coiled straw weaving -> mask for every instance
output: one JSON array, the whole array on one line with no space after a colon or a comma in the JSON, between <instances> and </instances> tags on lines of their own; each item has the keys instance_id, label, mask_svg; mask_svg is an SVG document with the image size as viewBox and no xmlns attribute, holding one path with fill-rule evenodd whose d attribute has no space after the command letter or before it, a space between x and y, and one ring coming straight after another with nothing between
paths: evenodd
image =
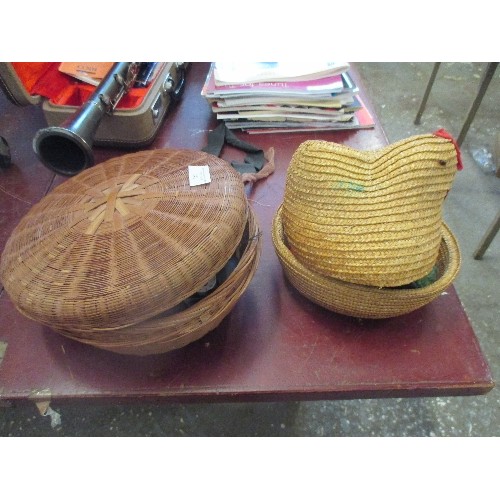
<instances>
[{"instance_id":1,"label":"coiled straw weaving","mask_svg":"<svg viewBox=\"0 0 500 500\"><path fill-rule=\"evenodd\" d=\"M240 175L225 161L203 152L164 149L133 153L106 161L65 181L34 206L21 221L8 240L0 264L0 278L10 298L21 313L71 338L108 350L138 355L164 352L186 345L216 327L234 305L249 283L255 271L260 253L259 230L253 213L247 202ZM225 267L230 258L238 256L238 264L227 279L211 294L188 306L182 305ZM188 184L188 165L208 165L212 182L193 187Z\"/></svg>"},{"instance_id":2,"label":"coiled straw weaving","mask_svg":"<svg viewBox=\"0 0 500 500\"><path fill-rule=\"evenodd\" d=\"M344 145L323 141L307 141L300 145L293 157L288 170L282 211L283 227L291 252L305 266L313 272L348 282L381 287L392 287L407 284L428 274L437 260L442 241L442 204L450 188L457 169L457 149L452 141L432 133L408 138L376 151L359 151Z\"/></svg>"},{"instance_id":3,"label":"coiled straw weaving","mask_svg":"<svg viewBox=\"0 0 500 500\"><path fill-rule=\"evenodd\" d=\"M297 259L287 246L287 239L284 234L282 220L282 207L280 207L273 220L272 235L274 245L285 274L293 286L303 295L320 306L338 313L359 318L386 318L398 316L411 312L427 304L436 298L453 282L460 268L460 254L458 245L455 238L447 226L443 222L440 232L442 236L436 263L437 269L437 279L430 285L420 288L382 288L350 283L322 275L308 268Z\"/></svg>"}]
</instances>

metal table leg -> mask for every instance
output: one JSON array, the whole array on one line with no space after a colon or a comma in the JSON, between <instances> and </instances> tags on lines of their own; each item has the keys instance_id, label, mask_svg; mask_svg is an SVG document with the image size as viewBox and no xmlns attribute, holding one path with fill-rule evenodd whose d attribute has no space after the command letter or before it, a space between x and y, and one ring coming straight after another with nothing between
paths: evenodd
<instances>
[{"instance_id":1,"label":"metal table leg","mask_svg":"<svg viewBox=\"0 0 500 500\"><path fill-rule=\"evenodd\" d=\"M474 254L474 259L480 260L489 246L492 241L500 228L500 210L497 214L496 218L488 229L486 233Z\"/></svg>"},{"instance_id":2,"label":"metal table leg","mask_svg":"<svg viewBox=\"0 0 500 500\"><path fill-rule=\"evenodd\" d=\"M470 109L461 131L458 137L457 142L460 147L465 137L478 109L491 80L495 72L499 62L490 62L487 66L486 71L484 75L477 95Z\"/></svg>"},{"instance_id":3,"label":"metal table leg","mask_svg":"<svg viewBox=\"0 0 500 500\"><path fill-rule=\"evenodd\" d=\"M435 63L432 71L431 76L424 94L421 104L414 122L415 125L419 125L421 121L421 117L425 109L428 98L434 82L441 63Z\"/></svg>"}]
</instances>

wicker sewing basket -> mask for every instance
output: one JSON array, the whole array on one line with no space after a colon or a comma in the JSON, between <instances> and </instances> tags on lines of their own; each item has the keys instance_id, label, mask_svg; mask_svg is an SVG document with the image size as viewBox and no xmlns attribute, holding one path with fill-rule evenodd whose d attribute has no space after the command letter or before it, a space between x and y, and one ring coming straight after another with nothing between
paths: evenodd
<instances>
[{"instance_id":1,"label":"wicker sewing basket","mask_svg":"<svg viewBox=\"0 0 500 500\"><path fill-rule=\"evenodd\" d=\"M437 280L425 287L412 289L402 288L382 288L350 283L319 274L303 265L288 248L282 222L282 207L280 207L273 220L272 235L273 243L285 274L291 283L299 292L312 301L328 309L338 313L354 317L378 319L399 316L415 310L429 303L440 295L454 280L460 268L460 254L457 242L447 225L443 223L441 227L441 241L437 261Z\"/></svg>"},{"instance_id":2,"label":"wicker sewing basket","mask_svg":"<svg viewBox=\"0 0 500 500\"><path fill-rule=\"evenodd\" d=\"M225 161L203 152L164 149L129 154L106 161L65 181L34 206L20 222L8 240L0 264L0 278L9 296L20 312L66 336L103 349L126 354L144 355L166 352L183 346L198 339L216 327L235 305L254 275L261 251L258 225L246 198L240 175ZM235 268L213 292L196 301L191 298L215 276L223 271L230 260L236 261ZM189 186L188 165L209 165L211 181L203 185Z\"/></svg>"},{"instance_id":3,"label":"wicker sewing basket","mask_svg":"<svg viewBox=\"0 0 500 500\"><path fill-rule=\"evenodd\" d=\"M311 271L347 282L380 287L393 287L403 285L426 276L432 269L440 252L442 231L442 206L457 169L457 149L452 141L433 134L426 134L408 138L375 151L359 151L344 145L325 141L313 140L302 143L293 155L287 174L282 216L284 229L290 248L297 259Z\"/></svg>"}]
</instances>

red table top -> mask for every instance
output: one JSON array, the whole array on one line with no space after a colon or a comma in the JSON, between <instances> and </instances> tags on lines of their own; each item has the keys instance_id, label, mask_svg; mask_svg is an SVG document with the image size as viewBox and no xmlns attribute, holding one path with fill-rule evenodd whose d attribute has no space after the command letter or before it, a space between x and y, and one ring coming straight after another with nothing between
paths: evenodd
<instances>
[{"instance_id":1,"label":"red table top","mask_svg":"<svg viewBox=\"0 0 500 500\"><path fill-rule=\"evenodd\" d=\"M146 357L125 356L101 350L73 341L27 319L19 314L4 291L0 291L0 400L61 399L161 400L186 402L299 400L484 394L493 388L494 382L473 330L453 286L427 306L401 317L384 320L363 320L342 316L319 307L300 295L285 279L271 240L271 221L282 199L287 166L295 149L305 140L315 138L344 143L358 149L376 149L388 143L378 120L374 129L355 131L250 135L240 134L243 139L264 149L275 146L276 172L247 191L263 234L262 256L255 276L236 306L216 330L184 348L165 354ZM0 94L0 134L10 142L13 163L10 168L0 170L0 251L21 217L54 185L64 180L47 169L36 159L31 143L37 130L46 126L40 106L18 108ZM208 68L207 63L194 63L188 69L186 90L181 102L171 108L164 126L150 148L200 149L205 146L208 131L218 125L209 106L200 93ZM96 162L123 154L123 150L95 148ZM226 147L222 157L228 160L241 159L241 152ZM371 108L358 75L354 73L367 105Z\"/></svg>"}]
</instances>

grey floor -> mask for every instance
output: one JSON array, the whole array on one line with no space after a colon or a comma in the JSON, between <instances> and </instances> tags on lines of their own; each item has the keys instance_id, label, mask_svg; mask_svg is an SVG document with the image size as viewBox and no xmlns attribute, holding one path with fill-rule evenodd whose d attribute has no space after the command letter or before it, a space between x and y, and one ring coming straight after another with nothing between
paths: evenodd
<instances>
[{"instance_id":1,"label":"grey floor","mask_svg":"<svg viewBox=\"0 0 500 500\"><path fill-rule=\"evenodd\" d=\"M466 397L269 403L194 405L167 404L161 405L134 404L117 406L53 404L55 414L42 417L34 406L0 408L0 436L487 436L500 436L500 391L496 388L486 395ZM463 259L462 269L455 285L496 381L500 375L499 308L500 234L491 244L481 261L472 259L473 253L500 206L500 178L495 177L494 141L500 130L500 70L498 70L462 146L464 170L458 174L445 204L445 219L459 240ZM369 89L370 96L390 142L416 134L432 132L439 128L447 128L456 138L476 93L485 67L484 63L443 63L435 83L420 125L414 126L414 120L432 69L432 63L371 63L357 65Z\"/></svg>"}]
</instances>

